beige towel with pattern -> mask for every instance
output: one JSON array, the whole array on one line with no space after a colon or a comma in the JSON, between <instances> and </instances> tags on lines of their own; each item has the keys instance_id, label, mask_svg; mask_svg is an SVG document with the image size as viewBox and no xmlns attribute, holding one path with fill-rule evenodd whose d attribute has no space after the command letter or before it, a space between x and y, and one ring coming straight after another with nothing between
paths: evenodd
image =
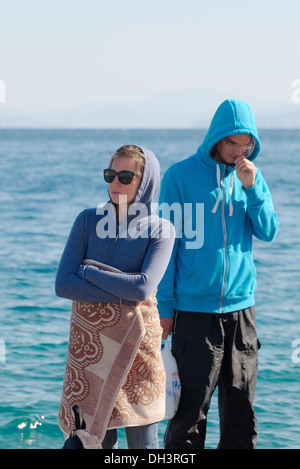
<instances>
[{"instance_id":1,"label":"beige towel with pattern","mask_svg":"<svg viewBox=\"0 0 300 469\"><path fill-rule=\"evenodd\" d=\"M82 408L87 430L102 441L108 428L114 428L150 424L163 419L165 410L165 373L161 353L161 329L155 294L147 300L134 307L123 304L101 303L73 302L70 324L70 335L66 367L58 419L59 426L65 435L69 435L75 425L72 409L73 404L77 404Z\"/></svg>"}]
</instances>

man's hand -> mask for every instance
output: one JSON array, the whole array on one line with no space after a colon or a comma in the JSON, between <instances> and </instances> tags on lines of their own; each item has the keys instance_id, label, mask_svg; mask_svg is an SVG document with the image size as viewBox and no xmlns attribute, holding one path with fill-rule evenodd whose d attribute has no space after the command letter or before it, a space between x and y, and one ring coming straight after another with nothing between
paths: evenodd
<instances>
[{"instance_id":1,"label":"man's hand","mask_svg":"<svg viewBox=\"0 0 300 469\"><path fill-rule=\"evenodd\" d=\"M235 161L235 168L237 172L238 177L242 183L245 189L249 189L251 187L255 184L255 178L256 170L255 166L252 161L251 161L243 156L239 156Z\"/></svg>"},{"instance_id":2,"label":"man's hand","mask_svg":"<svg viewBox=\"0 0 300 469\"><path fill-rule=\"evenodd\" d=\"M166 340L168 336L172 333L174 324L174 317L161 317L160 320L161 326L163 330L162 337L163 340Z\"/></svg>"}]
</instances>

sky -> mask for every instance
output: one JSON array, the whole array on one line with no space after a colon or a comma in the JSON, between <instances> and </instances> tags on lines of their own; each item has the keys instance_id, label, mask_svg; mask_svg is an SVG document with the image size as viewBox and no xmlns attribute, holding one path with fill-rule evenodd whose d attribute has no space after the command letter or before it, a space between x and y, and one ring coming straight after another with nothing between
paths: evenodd
<instances>
[{"instance_id":1,"label":"sky","mask_svg":"<svg viewBox=\"0 0 300 469\"><path fill-rule=\"evenodd\" d=\"M270 123L282 121L284 115L295 118L300 127L300 104L294 97L300 87L300 4L299 0L254 0L247 2L232 0L108 0L0 0L0 80L5 83L6 103L0 103L0 127L16 124L41 125L76 126L93 124L103 126L129 126L139 122L146 126L190 126L205 123L223 99L234 98L247 100L256 113Z\"/></svg>"}]
</instances>

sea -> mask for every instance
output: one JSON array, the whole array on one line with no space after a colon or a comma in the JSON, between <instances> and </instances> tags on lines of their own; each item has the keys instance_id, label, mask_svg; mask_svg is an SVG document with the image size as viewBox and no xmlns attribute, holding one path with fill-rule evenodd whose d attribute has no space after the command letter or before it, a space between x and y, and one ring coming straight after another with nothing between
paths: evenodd
<instances>
[{"instance_id":1,"label":"sea","mask_svg":"<svg viewBox=\"0 0 300 469\"><path fill-rule=\"evenodd\" d=\"M82 209L95 206L107 200L107 188L103 180L102 171L108 164L111 154L121 145L131 143L152 149L160 161L162 175L171 164L187 157L195 152L205 136L206 129L141 130L109 129L0 129L0 136L0 361L0 449L60 449L65 441L57 424L57 417L62 387L68 342L71 304L69 300L56 297L54 289L55 276L61 255L74 219ZM274 205L280 220L280 227L277 237L269 244L254 239L253 253L258 275L258 285L256 293L256 321L258 336L261 344L255 406L258 423L258 449L300 449L300 304L300 129L260 129L259 133L263 147L255 163L262 172L272 193ZM219 438L219 421L216 389L209 411L206 444L207 450L216 448ZM167 423L163 421L158 424L161 449ZM127 448L124 430L119 430L119 449Z\"/></svg>"}]
</instances>

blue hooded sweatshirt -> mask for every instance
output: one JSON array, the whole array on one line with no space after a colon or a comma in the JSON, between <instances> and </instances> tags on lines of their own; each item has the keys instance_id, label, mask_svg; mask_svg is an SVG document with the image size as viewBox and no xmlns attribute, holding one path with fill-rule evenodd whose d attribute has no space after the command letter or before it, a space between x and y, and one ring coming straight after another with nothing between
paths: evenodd
<instances>
[{"instance_id":1,"label":"blue hooded sweatshirt","mask_svg":"<svg viewBox=\"0 0 300 469\"><path fill-rule=\"evenodd\" d=\"M273 206L269 190L258 168L256 168L255 184L250 189L245 189L237 176L234 167L219 163L211 157L211 151L217 142L229 135L248 134L252 136L255 142L255 148L249 159L255 161L261 149L254 116L247 103L236 100L226 100L217 109L203 143L195 154L171 166L165 174L162 183L159 203L159 207L179 204L184 207L181 223L175 220L172 211L167 214L161 208L162 216L169 218L174 222L177 232L173 251L168 268L159 286L157 296L160 317L172 317L175 310L215 313L224 313L240 310L254 305L254 293L256 286L256 272L252 256L252 235L264 241L272 241L278 229L279 222ZM193 221L195 239L191 236L192 231L185 226L190 217Z\"/></svg>"},{"instance_id":2,"label":"blue hooded sweatshirt","mask_svg":"<svg viewBox=\"0 0 300 469\"><path fill-rule=\"evenodd\" d=\"M133 305L150 297L156 289L167 267L172 251L175 235L174 227L168 221L158 217L151 207L159 190L160 182L160 165L153 152L141 147L145 157L145 166L142 179L134 199L129 208L127 217L119 224L116 219L115 207L110 200L104 205L82 211L77 217L72 228L57 271L55 287L57 295L75 301L123 303ZM103 263L122 271L122 273L107 271L92 265L82 266L84 258Z\"/></svg>"}]
</instances>

